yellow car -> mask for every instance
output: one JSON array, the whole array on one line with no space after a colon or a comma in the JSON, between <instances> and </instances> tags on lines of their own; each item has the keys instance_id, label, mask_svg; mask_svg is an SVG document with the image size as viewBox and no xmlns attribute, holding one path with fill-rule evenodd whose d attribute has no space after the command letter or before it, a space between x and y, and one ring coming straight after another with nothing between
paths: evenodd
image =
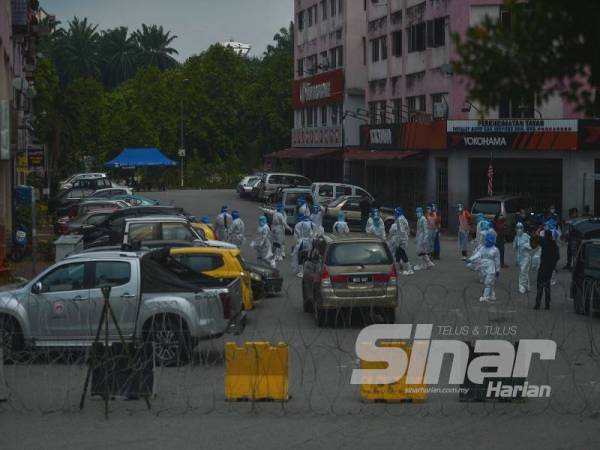
<instances>
[{"instance_id":1,"label":"yellow car","mask_svg":"<svg viewBox=\"0 0 600 450\"><path fill-rule=\"evenodd\" d=\"M191 224L193 228L200 231L204 233L204 237L208 240L217 240L214 230L210 224L198 223L192 222L192 224Z\"/></svg>"},{"instance_id":2,"label":"yellow car","mask_svg":"<svg viewBox=\"0 0 600 450\"><path fill-rule=\"evenodd\" d=\"M195 271L214 278L229 279L241 278L242 284L243 300L244 310L250 310L254 308L254 302L251 274L243 268L241 257L241 253L239 249L231 249L208 247L187 247L183 248L171 248L170 255L181 263Z\"/></svg>"}]
</instances>

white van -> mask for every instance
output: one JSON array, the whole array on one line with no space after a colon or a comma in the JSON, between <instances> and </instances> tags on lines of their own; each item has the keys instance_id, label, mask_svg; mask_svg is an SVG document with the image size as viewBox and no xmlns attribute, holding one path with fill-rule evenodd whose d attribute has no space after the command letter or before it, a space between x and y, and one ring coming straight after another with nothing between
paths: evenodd
<instances>
[{"instance_id":1,"label":"white van","mask_svg":"<svg viewBox=\"0 0 600 450\"><path fill-rule=\"evenodd\" d=\"M278 191L285 188L310 188L312 182L307 178L301 175L284 173L266 173L262 175L261 181L259 184L259 191L258 196L259 200L267 202L272 201L275 197Z\"/></svg>"},{"instance_id":2,"label":"white van","mask_svg":"<svg viewBox=\"0 0 600 450\"><path fill-rule=\"evenodd\" d=\"M365 195L374 201L373 196L365 190L358 186L341 183L329 183L322 182L318 183L313 183L312 186L313 199L321 205L325 205L342 196L350 196L361 197Z\"/></svg>"}]
</instances>

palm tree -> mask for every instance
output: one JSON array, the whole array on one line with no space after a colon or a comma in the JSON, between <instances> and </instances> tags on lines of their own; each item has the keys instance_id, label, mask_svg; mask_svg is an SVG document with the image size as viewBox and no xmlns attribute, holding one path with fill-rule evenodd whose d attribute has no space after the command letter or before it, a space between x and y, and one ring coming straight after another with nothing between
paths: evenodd
<instances>
[{"instance_id":1,"label":"palm tree","mask_svg":"<svg viewBox=\"0 0 600 450\"><path fill-rule=\"evenodd\" d=\"M129 35L127 27L121 27L109 30L103 32L100 38L100 53L103 64L103 76L104 82L107 87L115 87L135 74L137 67L137 59L140 50L133 36Z\"/></svg>"},{"instance_id":2,"label":"palm tree","mask_svg":"<svg viewBox=\"0 0 600 450\"><path fill-rule=\"evenodd\" d=\"M51 35L49 46L62 83L66 84L78 78L94 78L99 79L101 63L98 46L99 38L97 31L97 26L89 24L86 18L79 20L76 16L72 21L68 22L68 30L61 28Z\"/></svg>"},{"instance_id":3,"label":"palm tree","mask_svg":"<svg viewBox=\"0 0 600 450\"><path fill-rule=\"evenodd\" d=\"M139 47L138 61L140 65L154 65L163 70L174 67L179 63L171 55L179 54L177 50L168 46L178 37L175 35L170 35L170 31L165 32L162 26L153 25L149 26L142 24L142 29L134 32L133 37Z\"/></svg>"}]
</instances>

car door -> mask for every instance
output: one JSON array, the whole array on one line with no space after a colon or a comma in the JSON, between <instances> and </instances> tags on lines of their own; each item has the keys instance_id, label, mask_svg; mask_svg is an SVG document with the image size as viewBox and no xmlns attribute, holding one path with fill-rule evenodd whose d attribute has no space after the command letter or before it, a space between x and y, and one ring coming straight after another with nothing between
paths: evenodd
<instances>
[{"instance_id":1,"label":"car door","mask_svg":"<svg viewBox=\"0 0 600 450\"><path fill-rule=\"evenodd\" d=\"M138 267L131 261L103 261L91 262L90 308L90 319L92 335L95 335L102 313L104 298L101 288L105 286L111 286L110 305L114 313L123 336L130 336L134 334L139 298L139 275L136 271ZM109 319L109 336L113 338L118 337L118 331L112 319Z\"/></svg>"},{"instance_id":2,"label":"car door","mask_svg":"<svg viewBox=\"0 0 600 450\"><path fill-rule=\"evenodd\" d=\"M89 285L86 281L86 270L90 270L86 262L74 262L59 265L41 276L33 285L41 282L41 289L39 293L30 292L28 311L33 335L35 339L85 339L90 335L89 296Z\"/></svg>"},{"instance_id":3,"label":"car door","mask_svg":"<svg viewBox=\"0 0 600 450\"><path fill-rule=\"evenodd\" d=\"M352 198L347 200L341 208L344 213L346 217L346 221L351 229L361 228L361 221L360 200L356 198Z\"/></svg>"}]
</instances>

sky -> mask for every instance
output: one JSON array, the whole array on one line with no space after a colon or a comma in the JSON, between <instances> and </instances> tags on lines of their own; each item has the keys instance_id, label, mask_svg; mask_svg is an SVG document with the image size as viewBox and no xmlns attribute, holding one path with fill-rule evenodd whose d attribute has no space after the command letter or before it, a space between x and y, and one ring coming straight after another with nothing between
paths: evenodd
<instances>
[{"instance_id":1,"label":"sky","mask_svg":"<svg viewBox=\"0 0 600 450\"><path fill-rule=\"evenodd\" d=\"M288 26L293 17L293 0L40 0L40 4L48 13L56 16L64 27L75 16L82 18L87 17L89 22L99 25L99 29L112 28L123 25L135 30L143 23L161 25L179 37L171 45L179 51L178 59L182 61L191 55L200 53L214 43L232 40L252 45L251 55L261 55L279 29Z\"/></svg>"}]
</instances>

